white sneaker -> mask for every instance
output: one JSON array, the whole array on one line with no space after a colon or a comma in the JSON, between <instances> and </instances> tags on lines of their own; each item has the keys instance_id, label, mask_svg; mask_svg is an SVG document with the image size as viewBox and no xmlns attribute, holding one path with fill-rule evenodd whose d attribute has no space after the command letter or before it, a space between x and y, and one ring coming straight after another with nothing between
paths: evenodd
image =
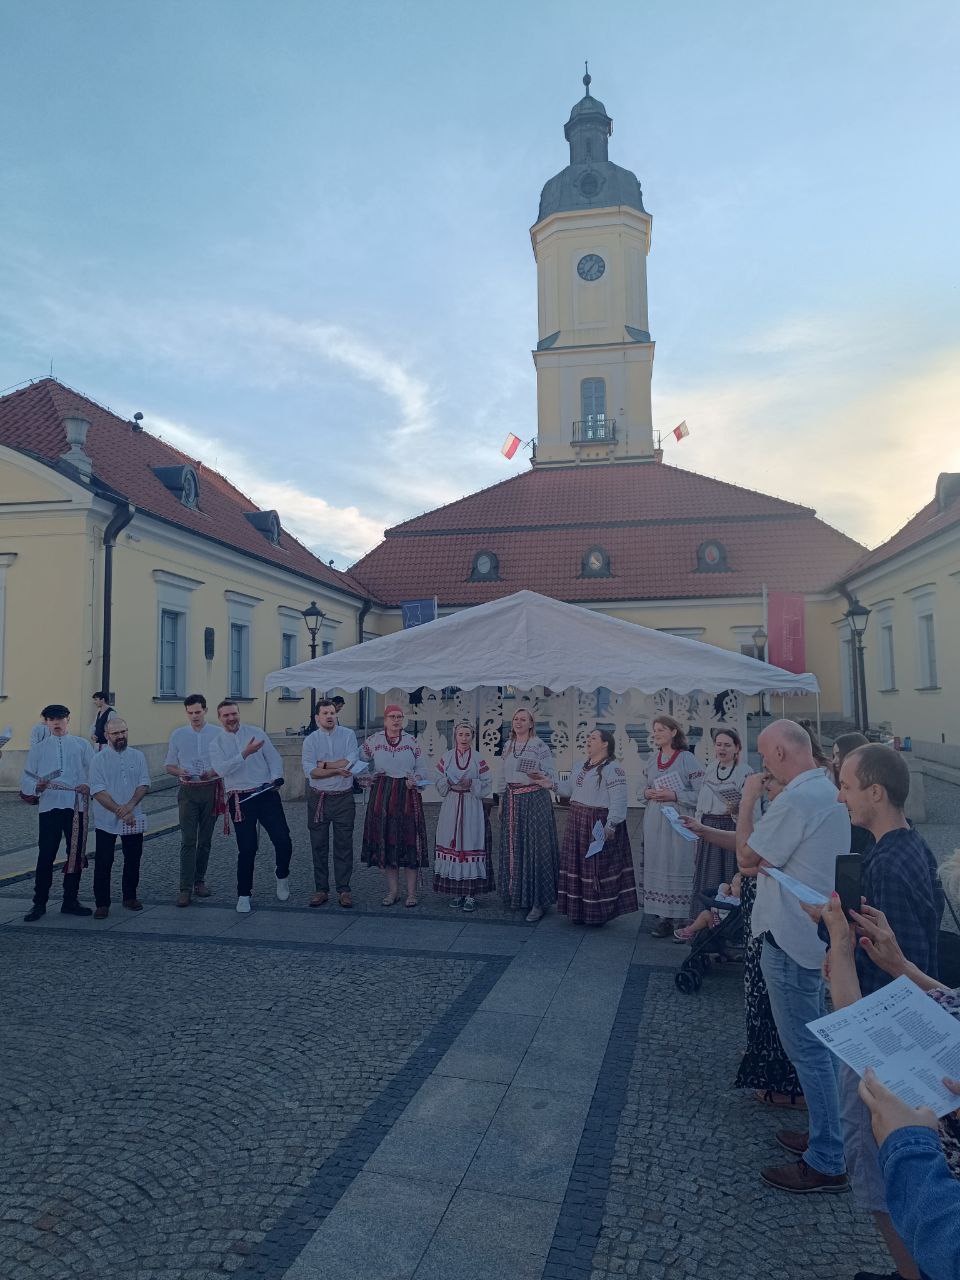
<instances>
[{"instance_id":1,"label":"white sneaker","mask_svg":"<svg viewBox=\"0 0 960 1280\"><path fill-rule=\"evenodd\" d=\"M251 900L250 896L239 896L237 900L236 911L239 913L251 913Z\"/></svg>"},{"instance_id":2,"label":"white sneaker","mask_svg":"<svg viewBox=\"0 0 960 1280\"><path fill-rule=\"evenodd\" d=\"M477 907L475 900L472 896L467 896L463 901L463 911L467 913L471 913L476 911Z\"/></svg>"},{"instance_id":3,"label":"white sneaker","mask_svg":"<svg viewBox=\"0 0 960 1280\"><path fill-rule=\"evenodd\" d=\"M526 916L526 921L529 923L536 923L543 917L544 913L542 908L534 906Z\"/></svg>"},{"instance_id":4,"label":"white sneaker","mask_svg":"<svg viewBox=\"0 0 960 1280\"><path fill-rule=\"evenodd\" d=\"M290 896L290 892L288 878L277 878L276 885L276 895L279 901L284 902L288 900Z\"/></svg>"}]
</instances>

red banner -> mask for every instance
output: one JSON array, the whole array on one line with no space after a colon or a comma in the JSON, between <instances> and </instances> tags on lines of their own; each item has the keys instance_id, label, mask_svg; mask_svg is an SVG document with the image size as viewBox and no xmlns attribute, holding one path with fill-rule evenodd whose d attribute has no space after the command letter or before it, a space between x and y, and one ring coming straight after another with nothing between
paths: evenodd
<instances>
[{"instance_id":1,"label":"red banner","mask_svg":"<svg viewBox=\"0 0 960 1280\"><path fill-rule=\"evenodd\" d=\"M768 598L768 636L767 659L770 663L798 675L806 671L805 658L805 600L802 594L771 592Z\"/></svg>"}]
</instances>

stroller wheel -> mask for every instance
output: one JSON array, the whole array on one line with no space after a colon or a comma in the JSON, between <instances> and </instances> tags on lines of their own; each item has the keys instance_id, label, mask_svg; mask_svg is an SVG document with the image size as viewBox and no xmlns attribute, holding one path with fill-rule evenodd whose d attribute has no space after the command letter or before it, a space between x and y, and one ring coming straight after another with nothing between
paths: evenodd
<instances>
[{"instance_id":1,"label":"stroller wheel","mask_svg":"<svg viewBox=\"0 0 960 1280\"><path fill-rule=\"evenodd\" d=\"M694 973L682 969L675 974L675 984L678 990L684 994L690 994L697 989L699 982L697 977Z\"/></svg>"},{"instance_id":2,"label":"stroller wheel","mask_svg":"<svg viewBox=\"0 0 960 1280\"><path fill-rule=\"evenodd\" d=\"M706 956L702 955L698 955L691 958L690 967L695 974L702 980L709 968L709 962Z\"/></svg>"},{"instance_id":3,"label":"stroller wheel","mask_svg":"<svg viewBox=\"0 0 960 1280\"><path fill-rule=\"evenodd\" d=\"M694 991L699 991L702 986L703 980L702 972L698 969L692 973L691 977L693 978L694 987Z\"/></svg>"}]
</instances>

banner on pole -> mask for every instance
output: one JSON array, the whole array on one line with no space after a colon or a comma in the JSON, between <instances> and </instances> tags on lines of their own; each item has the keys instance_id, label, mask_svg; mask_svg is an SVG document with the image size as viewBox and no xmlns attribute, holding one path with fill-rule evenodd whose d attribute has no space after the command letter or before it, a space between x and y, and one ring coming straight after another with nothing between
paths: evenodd
<instances>
[{"instance_id":1,"label":"banner on pole","mask_svg":"<svg viewBox=\"0 0 960 1280\"><path fill-rule=\"evenodd\" d=\"M796 674L802 674L806 671L805 654L805 597L800 593L770 592L768 602L768 636L767 659L770 663Z\"/></svg>"}]
</instances>

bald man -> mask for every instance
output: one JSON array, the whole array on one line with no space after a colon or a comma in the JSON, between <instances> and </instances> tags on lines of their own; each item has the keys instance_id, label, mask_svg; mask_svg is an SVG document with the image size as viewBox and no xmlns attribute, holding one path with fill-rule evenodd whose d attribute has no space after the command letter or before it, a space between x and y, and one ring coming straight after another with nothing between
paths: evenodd
<instances>
[{"instance_id":1,"label":"bald man","mask_svg":"<svg viewBox=\"0 0 960 1280\"><path fill-rule=\"evenodd\" d=\"M94 891L96 906L93 919L107 919L111 903L111 877L117 836L119 835L123 854L122 899L124 908L137 912L144 908L137 895L146 818L140 803L150 787L150 778L144 754L128 745L128 726L121 718L115 717L105 724L105 748L94 756L90 768L89 783L94 802L95 850Z\"/></svg>"},{"instance_id":2,"label":"bald man","mask_svg":"<svg viewBox=\"0 0 960 1280\"><path fill-rule=\"evenodd\" d=\"M754 937L763 936L761 966L775 1022L786 1053L794 1064L809 1111L809 1143L801 1158L787 1165L764 1168L760 1175L768 1185L790 1192L835 1192L847 1190L836 1067L833 1055L807 1028L806 1024L826 1014L826 987L821 971L826 947L797 898L763 870L768 866L780 869L827 897L834 891L836 857L850 850L850 821L832 781L814 759L809 734L792 720L777 720L757 739L765 770L784 788L754 826L754 812L765 778L757 773L746 780L737 825L737 856L741 873L759 877L751 924Z\"/></svg>"}]
</instances>

